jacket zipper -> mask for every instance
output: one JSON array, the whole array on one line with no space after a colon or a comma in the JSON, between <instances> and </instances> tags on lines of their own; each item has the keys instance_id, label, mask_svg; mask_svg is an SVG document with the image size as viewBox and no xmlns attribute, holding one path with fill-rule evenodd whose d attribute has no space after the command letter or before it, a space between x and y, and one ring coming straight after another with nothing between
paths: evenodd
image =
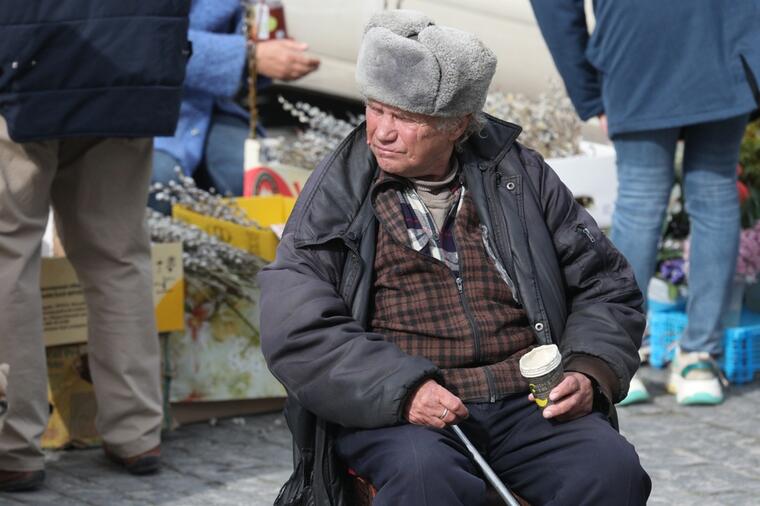
<instances>
[{"instance_id":1,"label":"jacket zipper","mask_svg":"<svg viewBox=\"0 0 760 506\"><path fill-rule=\"evenodd\" d=\"M484 184L487 204L493 219L493 229L495 244L498 251L499 245L503 243L509 246L509 241L499 241L500 237L496 234L501 231L498 226L505 227L505 232L508 236L507 226L504 220L504 213L496 190L501 182L501 174L497 171L494 178L496 184L492 185L488 183ZM540 329L536 328L537 323L531 323L538 334L536 336L539 344L549 344L553 341L548 325L541 323L542 327ZM542 304L540 293L535 293L539 303L537 310L539 313L543 313ZM513 279L517 293L520 293L519 285L516 274ZM527 226L524 220L524 212L520 218L523 226L527 231ZM535 265L532 258L530 258L531 266L535 273ZM514 262L511 266L514 272ZM498 212L494 207L499 206ZM525 235L528 232L524 231Z\"/></svg>"},{"instance_id":2,"label":"jacket zipper","mask_svg":"<svg viewBox=\"0 0 760 506\"><path fill-rule=\"evenodd\" d=\"M593 236L590 231L586 226L578 224L575 230L584 235L585 235L588 240L593 244L595 244L596 240Z\"/></svg>"},{"instance_id":3,"label":"jacket zipper","mask_svg":"<svg viewBox=\"0 0 760 506\"><path fill-rule=\"evenodd\" d=\"M485 375L488 387L489 397L489 402L493 403L496 402L495 388L494 381L493 373L490 368L490 366L484 366L483 368Z\"/></svg>"},{"instance_id":4,"label":"jacket zipper","mask_svg":"<svg viewBox=\"0 0 760 506\"><path fill-rule=\"evenodd\" d=\"M509 276L509 270L503 260L505 257L503 253L500 249L500 245L504 243L499 225L503 225L500 217L504 216L495 209L495 203L498 196L494 194L493 188L487 182L485 186L487 206L491 214L493 223L492 228L495 250L499 253L508 278L514 285L514 296L516 300L520 300L520 288L516 276ZM501 176L497 171L496 176L496 188L500 184ZM514 264L511 264L512 270L514 273Z\"/></svg>"},{"instance_id":5,"label":"jacket zipper","mask_svg":"<svg viewBox=\"0 0 760 506\"><path fill-rule=\"evenodd\" d=\"M578 224L575 231L583 235L584 235L591 245L592 248L599 256L601 260L603 269L606 269L607 265L607 261L606 256L599 248L598 242L589 229L589 228L582 224Z\"/></svg>"},{"instance_id":6,"label":"jacket zipper","mask_svg":"<svg viewBox=\"0 0 760 506\"><path fill-rule=\"evenodd\" d=\"M503 265L496 252L495 247L491 242L489 230L485 225L481 224L481 232L484 246L489 257L493 260L496 270L503 279L512 293L512 295L517 304L522 305L516 289L516 285Z\"/></svg>"},{"instance_id":7,"label":"jacket zipper","mask_svg":"<svg viewBox=\"0 0 760 506\"><path fill-rule=\"evenodd\" d=\"M480 364L481 360L480 339L480 334L479 329L470 308L468 300L463 289L463 280L458 275L455 279L460 298L464 311L473 334L475 363ZM488 396L490 402L495 402L495 391L493 378L488 366L483 366L487 382Z\"/></svg>"}]
</instances>

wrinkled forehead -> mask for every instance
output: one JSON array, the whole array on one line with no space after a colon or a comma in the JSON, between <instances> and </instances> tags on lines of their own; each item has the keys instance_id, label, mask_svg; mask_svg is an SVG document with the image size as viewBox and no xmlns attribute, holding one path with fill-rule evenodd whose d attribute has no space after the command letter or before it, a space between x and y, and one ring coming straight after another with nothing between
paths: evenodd
<instances>
[{"instance_id":1,"label":"wrinkled forehead","mask_svg":"<svg viewBox=\"0 0 760 506\"><path fill-rule=\"evenodd\" d=\"M369 98L366 101L367 107L379 112L393 115L402 118L425 124L435 125L440 122L440 118L433 116L409 111Z\"/></svg>"}]
</instances>

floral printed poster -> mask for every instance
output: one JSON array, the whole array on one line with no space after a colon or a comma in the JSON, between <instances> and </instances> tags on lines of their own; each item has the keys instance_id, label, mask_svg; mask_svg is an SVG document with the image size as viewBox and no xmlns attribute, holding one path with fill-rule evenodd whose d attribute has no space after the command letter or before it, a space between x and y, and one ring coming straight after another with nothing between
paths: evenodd
<instances>
[{"instance_id":1,"label":"floral printed poster","mask_svg":"<svg viewBox=\"0 0 760 506\"><path fill-rule=\"evenodd\" d=\"M223 298L211 299L205 294L202 285L188 283L185 304L185 331L172 333L169 339L169 368L171 375L171 402L211 401L281 397L286 395L285 390L268 370L261 351L259 328L259 290L247 292L247 298L227 295Z\"/></svg>"}]
</instances>

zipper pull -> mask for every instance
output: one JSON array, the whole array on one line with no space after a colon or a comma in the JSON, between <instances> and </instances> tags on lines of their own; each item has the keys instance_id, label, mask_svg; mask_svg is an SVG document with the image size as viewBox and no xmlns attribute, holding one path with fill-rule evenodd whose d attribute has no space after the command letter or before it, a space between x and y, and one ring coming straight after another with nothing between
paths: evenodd
<instances>
[{"instance_id":1,"label":"zipper pull","mask_svg":"<svg viewBox=\"0 0 760 506\"><path fill-rule=\"evenodd\" d=\"M462 277L458 277L457 276L456 281L457 288L460 294L463 293L463 282L461 278Z\"/></svg>"},{"instance_id":2,"label":"zipper pull","mask_svg":"<svg viewBox=\"0 0 760 506\"><path fill-rule=\"evenodd\" d=\"M596 242L596 240L591 233L587 227L581 225L577 225L577 230L584 234L592 244Z\"/></svg>"}]
</instances>

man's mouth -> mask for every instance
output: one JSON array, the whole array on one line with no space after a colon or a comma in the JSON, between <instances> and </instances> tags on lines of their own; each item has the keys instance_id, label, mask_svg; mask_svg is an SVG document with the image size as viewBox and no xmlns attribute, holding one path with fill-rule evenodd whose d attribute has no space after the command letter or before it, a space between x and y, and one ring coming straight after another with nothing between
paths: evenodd
<instances>
[{"instance_id":1,"label":"man's mouth","mask_svg":"<svg viewBox=\"0 0 760 506\"><path fill-rule=\"evenodd\" d=\"M396 151L385 148L375 145L373 145L374 149L378 154L385 155L394 155L401 154L397 151Z\"/></svg>"}]
</instances>

